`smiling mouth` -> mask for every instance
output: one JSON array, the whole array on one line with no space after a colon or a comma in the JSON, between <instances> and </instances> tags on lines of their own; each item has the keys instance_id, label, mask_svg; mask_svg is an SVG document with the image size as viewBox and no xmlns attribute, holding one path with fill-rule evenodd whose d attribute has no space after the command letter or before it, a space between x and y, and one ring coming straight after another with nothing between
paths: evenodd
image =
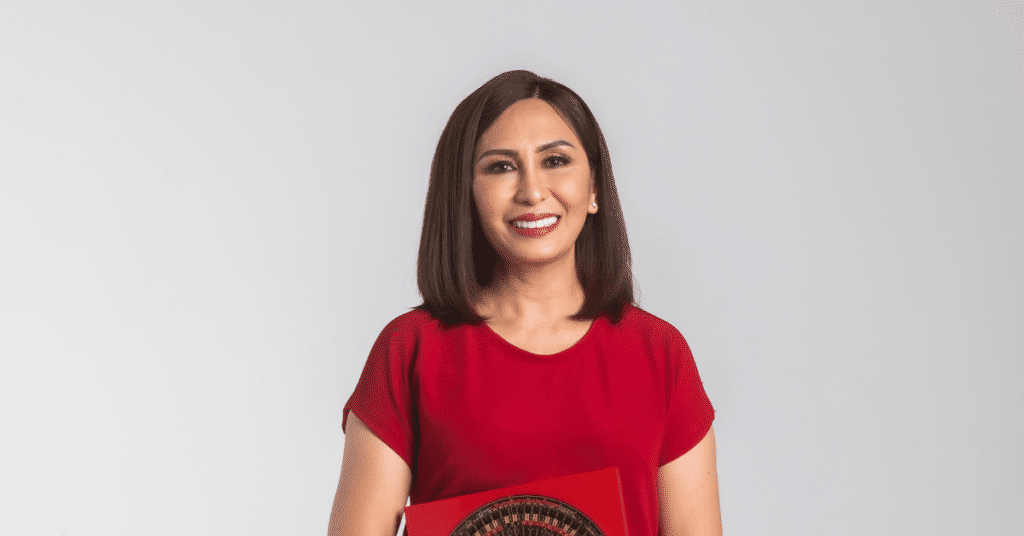
<instances>
[{"instance_id":1,"label":"smiling mouth","mask_svg":"<svg viewBox=\"0 0 1024 536\"><path fill-rule=\"evenodd\" d=\"M551 216L543 219L533 221L515 220L510 221L510 224L516 228L525 229L544 228L553 226L559 220L558 216Z\"/></svg>"},{"instance_id":2,"label":"smiling mouth","mask_svg":"<svg viewBox=\"0 0 1024 536\"><path fill-rule=\"evenodd\" d=\"M560 216L552 215L537 219L532 219L538 217L535 215L528 215L525 217L530 219L516 219L508 222L509 228L517 235L528 238L536 238L544 236L554 231L558 226L560 222Z\"/></svg>"}]
</instances>

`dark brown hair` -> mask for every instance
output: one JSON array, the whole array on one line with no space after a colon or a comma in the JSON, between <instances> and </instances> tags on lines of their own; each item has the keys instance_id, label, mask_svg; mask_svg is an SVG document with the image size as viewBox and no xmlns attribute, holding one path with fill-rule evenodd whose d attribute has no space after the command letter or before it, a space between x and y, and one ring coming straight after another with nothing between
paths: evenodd
<instances>
[{"instance_id":1,"label":"dark brown hair","mask_svg":"<svg viewBox=\"0 0 1024 536\"><path fill-rule=\"evenodd\" d=\"M583 306L572 318L576 320L592 319L606 313L613 323L620 319L625 305L633 303L633 285L630 256L624 220L613 178L608 149L596 120L584 101L568 87L528 71L514 70L494 77L472 93L457 106L441 135L432 163L417 263L417 283L424 302L415 308L426 311L448 324L484 321L471 307L472 297L490 282L498 255L485 236L476 209L472 193L474 152L480 137L509 106L523 99L540 98L555 108L580 139L594 175L599 211L595 214L589 214L575 244L576 271L585 295Z\"/></svg>"}]
</instances>

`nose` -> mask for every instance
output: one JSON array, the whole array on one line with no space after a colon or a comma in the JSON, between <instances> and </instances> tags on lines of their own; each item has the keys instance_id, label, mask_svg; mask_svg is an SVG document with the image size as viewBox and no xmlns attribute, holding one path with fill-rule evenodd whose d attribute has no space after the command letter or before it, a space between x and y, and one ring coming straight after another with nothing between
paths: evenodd
<instances>
[{"instance_id":1,"label":"nose","mask_svg":"<svg viewBox=\"0 0 1024 536\"><path fill-rule=\"evenodd\" d=\"M546 187L544 180L543 173L536 169L532 162L522 168L519 178L519 182L515 200L520 203L528 205L534 205L542 201L546 198Z\"/></svg>"}]
</instances>

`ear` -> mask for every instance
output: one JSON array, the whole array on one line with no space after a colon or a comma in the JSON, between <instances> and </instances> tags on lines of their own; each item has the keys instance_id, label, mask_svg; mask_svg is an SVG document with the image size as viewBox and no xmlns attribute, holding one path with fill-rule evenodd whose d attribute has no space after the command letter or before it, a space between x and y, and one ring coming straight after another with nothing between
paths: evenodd
<instances>
[{"instance_id":1,"label":"ear","mask_svg":"<svg viewBox=\"0 0 1024 536\"><path fill-rule=\"evenodd\" d=\"M590 187L591 192L589 198L587 209L588 209L588 213L593 214L597 213L599 207L598 207L596 203L597 199L597 192L595 182L595 174L592 169L590 175L591 176Z\"/></svg>"}]
</instances>

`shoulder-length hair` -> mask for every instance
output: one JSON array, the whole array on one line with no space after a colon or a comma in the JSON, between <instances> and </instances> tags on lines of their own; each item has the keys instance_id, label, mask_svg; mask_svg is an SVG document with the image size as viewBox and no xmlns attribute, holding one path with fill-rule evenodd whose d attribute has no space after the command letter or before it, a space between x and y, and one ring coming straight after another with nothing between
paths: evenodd
<instances>
[{"instance_id":1,"label":"shoulder-length hair","mask_svg":"<svg viewBox=\"0 0 1024 536\"><path fill-rule=\"evenodd\" d=\"M630 255L623 215L614 182L608 149L595 117L581 98L568 87L525 70L514 70L494 77L472 93L456 107L441 135L432 162L417 263L417 283L424 302L415 309L425 310L446 324L466 322L477 323L486 320L472 308L473 298L490 282L498 255L484 234L474 202L472 191L475 149L480 137L509 106L523 99L539 98L551 105L563 118L581 141L594 177L599 211L588 215L575 244L575 266L585 297L582 308L570 318L577 320L593 319L605 313L613 322L618 322L626 305L633 303L633 284Z\"/></svg>"}]
</instances>

